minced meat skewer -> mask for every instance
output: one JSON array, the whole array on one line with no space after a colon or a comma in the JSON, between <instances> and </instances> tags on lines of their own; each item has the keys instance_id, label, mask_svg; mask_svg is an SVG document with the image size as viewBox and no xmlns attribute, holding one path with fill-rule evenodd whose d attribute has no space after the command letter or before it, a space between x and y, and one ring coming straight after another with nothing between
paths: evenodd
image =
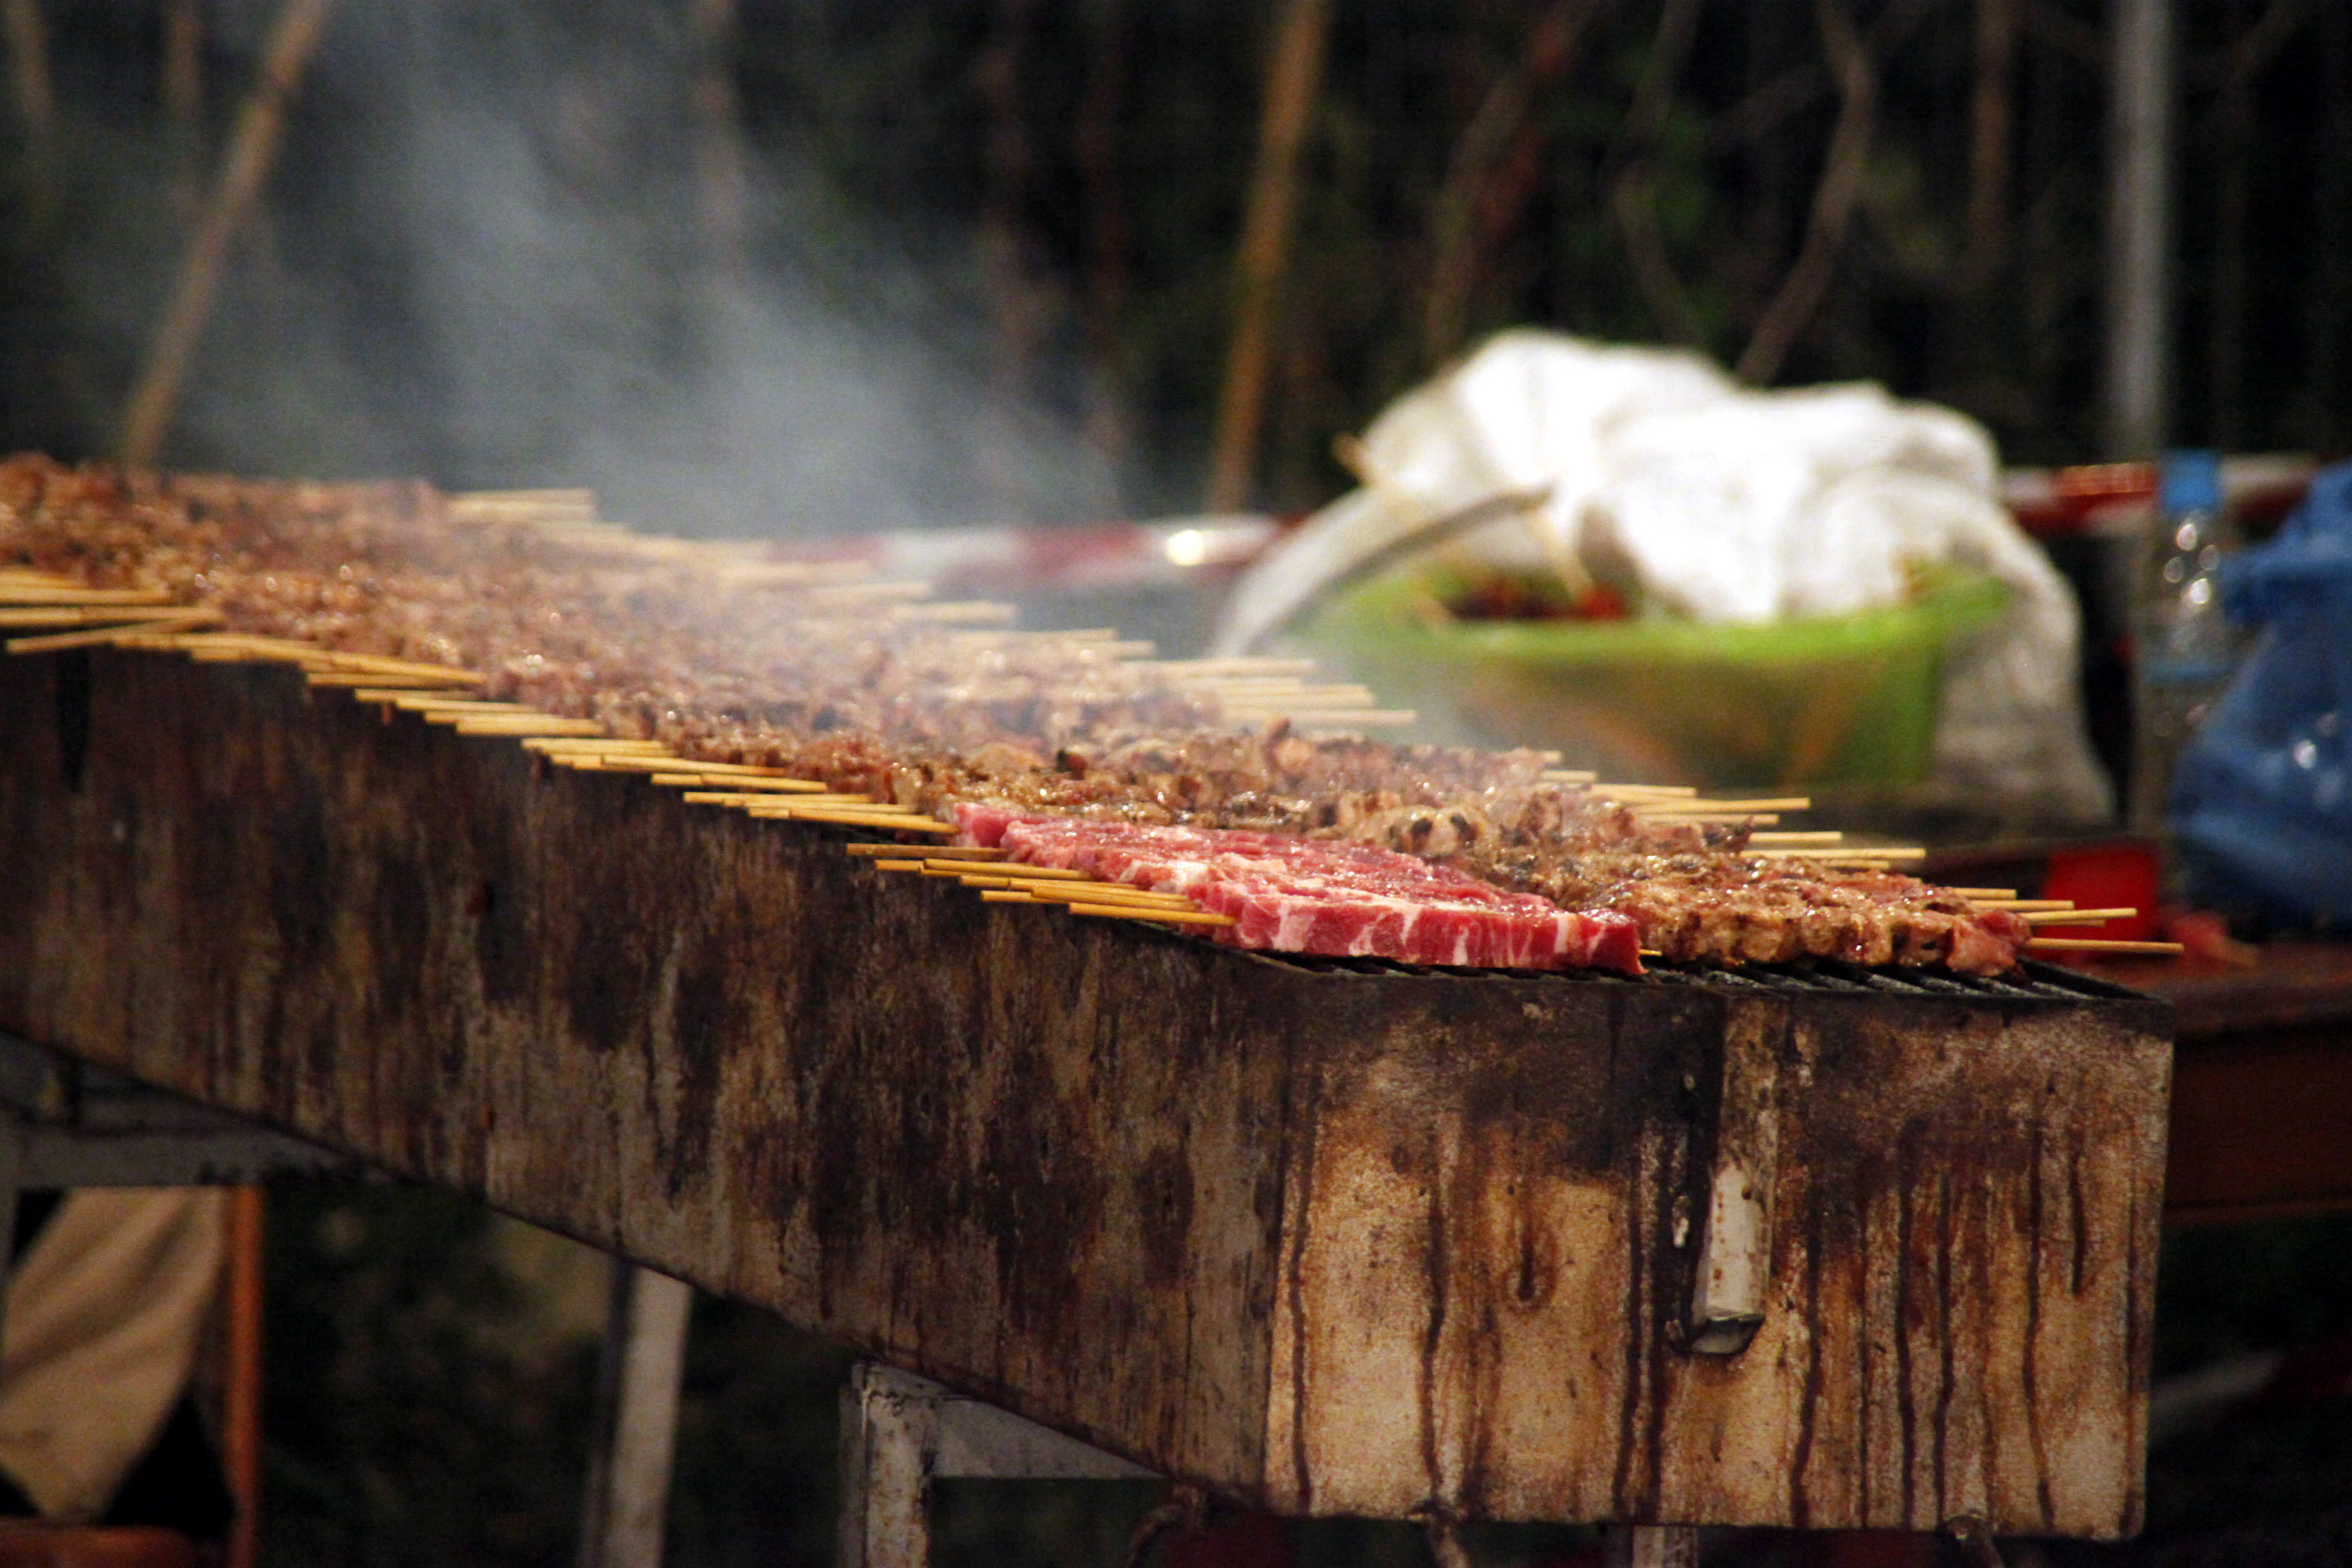
<instances>
[{"instance_id":1,"label":"minced meat skewer","mask_svg":"<svg viewBox=\"0 0 2352 1568\"><path fill-rule=\"evenodd\" d=\"M1906 877L1839 874L1748 853L1743 827L1652 822L1585 788L1545 781L1542 755L1302 736L1283 721L1244 729L1225 724L1218 702L1087 642L1051 637L982 637L887 616L855 594L713 571L709 550L607 533L459 520L442 494L423 484L277 484L79 468L23 455L0 463L0 563L58 573L100 588L146 587L220 610L229 629L486 672L486 695L601 723L617 736L659 740L688 759L763 764L945 817L964 802L1143 827L1227 829L1348 841L1402 852L1569 910L1617 911L1639 923L1643 947L1675 959L1734 963L1831 956L1861 963L1939 963L1986 973L2011 967L2028 933L2021 921ZM759 546L743 546L730 559L759 566Z\"/></svg>"}]
</instances>

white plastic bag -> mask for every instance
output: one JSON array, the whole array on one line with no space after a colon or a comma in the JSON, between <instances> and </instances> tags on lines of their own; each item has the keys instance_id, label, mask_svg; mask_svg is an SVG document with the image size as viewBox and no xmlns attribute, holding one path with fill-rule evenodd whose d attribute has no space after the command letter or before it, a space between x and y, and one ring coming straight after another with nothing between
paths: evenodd
<instances>
[{"instance_id":1,"label":"white plastic bag","mask_svg":"<svg viewBox=\"0 0 2352 1568\"><path fill-rule=\"evenodd\" d=\"M1901 602L1916 567L1947 563L1979 569L2006 584L2011 599L2000 622L1948 650L1935 749L1937 779L1973 798L2057 823L2104 820L2113 807L2084 737L2075 676L2078 615L2070 589L1996 500L1997 452L1983 428L1950 409L1894 399L1876 385L1853 384L1771 393L1747 391L1703 358L1683 352L1602 345L1542 331L1503 332L1452 371L1392 404L1363 437L1371 486L1339 499L1269 553L1237 587L1220 631L1221 652L1246 648L1423 521L1505 491L1549 490L1524 519L1494 523L1455 545L1500 565L1530 566L1564 553L1628 567L1653 605L1705 622L1754 622L1845 613Z\"/></svg>"}]
</instances>

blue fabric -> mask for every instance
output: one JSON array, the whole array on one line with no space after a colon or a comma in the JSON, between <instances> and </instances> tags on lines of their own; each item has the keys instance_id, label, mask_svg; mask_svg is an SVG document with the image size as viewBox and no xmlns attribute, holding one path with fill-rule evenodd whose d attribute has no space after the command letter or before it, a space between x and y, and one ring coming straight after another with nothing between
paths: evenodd
<instances>
[{"instance_id":1,"label":"blue fabric","mask_svg":"<svg viewBox=\"0 0 2352 1568\"><path fill-rule=\"evenodd\" d=\"M2169 805L2171 822L2193 893L2200 902L2224 907L2252 905L2273 915L2334 924L2352 923L2352 462L2322 472L2305 501L2271 541L2226 559L2219 568L2224 605L2234 618L2265 629L2252 656L2179 762Z\"/></svg>"}]
</instances>

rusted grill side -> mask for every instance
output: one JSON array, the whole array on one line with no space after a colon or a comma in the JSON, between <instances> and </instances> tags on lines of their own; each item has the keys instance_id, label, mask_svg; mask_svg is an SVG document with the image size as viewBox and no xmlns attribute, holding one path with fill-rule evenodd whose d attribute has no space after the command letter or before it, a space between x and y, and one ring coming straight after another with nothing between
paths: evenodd
<instances>
[{"instance_id":1,"label":"rusted grill side","mask_svg":"<svg viewBox=\"0 0 2352 1568\"><path fill-rule=\"evenodd\" d=\"M2167 1057L2162 1008L2040 970L2013 984L1812 967L1648 978L1456 973L1250 957L1181 938L973 900L856 868L832 832L688 807L640 780L545 771L523 753L310 691L289 671L109 652L0 665L0 1026L489 1201L825 1331L1156 1468L1287 1510L1846 1525L1918 1524L1975 1510L2003 1529L2109 1535L2135 1525ZM1690 1355L1680 1339L1726 1151L1757 1165L1767 1311L1753 1344L1729 1359Z\"/></svg>"}]
</instances>

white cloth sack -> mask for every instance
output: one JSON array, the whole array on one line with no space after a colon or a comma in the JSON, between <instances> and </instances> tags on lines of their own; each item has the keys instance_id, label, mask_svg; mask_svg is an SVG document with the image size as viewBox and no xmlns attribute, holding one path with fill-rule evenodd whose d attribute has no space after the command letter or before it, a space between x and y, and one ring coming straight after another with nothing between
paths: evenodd
<instances>
[{"instance_id":1,"label":"white cloth sack","mask_svg":"<svg viewBox=\"0 0 2352 1568\"><path fill-rule=\"evenodd\" d=\"M1998 624L1948 649L1934 752L1936 778L1968 796L2057 823L2099 821L2112 811L2109 791L2085 741L2075 678L2078 613L2069 587L1996 500L1997 452L1982 427L1948 408L1899 401L1870 384L1767 393L1746 390L1702 357L1683 352L1598 344L1542 331L1501 333L1459 366L1393 404L1364 436L1372 487L1341 497L1270 552L1238 585L1220 629L1219 652L1249 647L1354 567L1426 520L1505 491L1549 490L1528 519L1490 526L1457 546L1503 564L1534 565L1558 551L1627 568L1656 604L1704 622L1762 622L1898 604L1916 565L1948 563L1981 570L2006 584L2011 601Z\"/></svg>"},{"instance_id":2,"label":"white cloth sack","mask_svg":"<svg viewBox=\"0 0 2352 1568\"><path fill-rule=\"evenodd\" d=\"M205 1319L219 1289L226 1240L227 1190L89 1188L68 1193L7 1281L5 1335L0 1335L0 1465L48 1521L85 1524L101 1517L189 1384Z\"/></svg>"}]
</instances>

